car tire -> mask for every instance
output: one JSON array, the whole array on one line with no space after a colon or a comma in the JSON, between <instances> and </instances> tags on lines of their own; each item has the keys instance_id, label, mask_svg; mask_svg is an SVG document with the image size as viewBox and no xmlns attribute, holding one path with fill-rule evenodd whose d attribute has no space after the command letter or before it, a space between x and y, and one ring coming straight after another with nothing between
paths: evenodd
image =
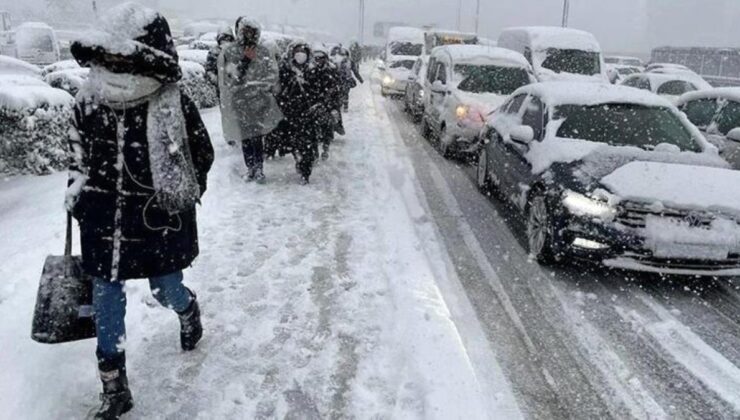
<instances>
[{"instance_id":1,"label":"car tire","mask_svg":"<svg viewBox=\"0 0 740 420\"><path fill-rule=\"evenodd\" d=\"M487 151L484 146L481 150L478 155L478 163L477 167L476 176L477 184L479 191L485 195L489 195L491 192L491 184L490 175L488 171L488 162Z\"/></svg>"},{"instance_id":2,"label":"car tire","mask_svg":"<svg viewBox=\"0 0 740 420\"><path fill-rule=\"evenodd\" d=\"M541 190L537 190L532 193L527 204L526 221L526 233L528 246L530 254L534 257L537 262L543 265L552 265L558 262L560 253L556 244L554 234L557 224L550 207L545 192Z\"/></svg>"},{"instance_id":3,"label":"car tire","mask_svg":"<svg viewBox=\"0 0 740 420\"><path fill-rule=\"evenodd\" d=\"M428 140L430 140L432 136L431 128L430 128L428 123L426 119L422 115L421 120L421 129L422 137Z\"/></svg>"}]
</instances>

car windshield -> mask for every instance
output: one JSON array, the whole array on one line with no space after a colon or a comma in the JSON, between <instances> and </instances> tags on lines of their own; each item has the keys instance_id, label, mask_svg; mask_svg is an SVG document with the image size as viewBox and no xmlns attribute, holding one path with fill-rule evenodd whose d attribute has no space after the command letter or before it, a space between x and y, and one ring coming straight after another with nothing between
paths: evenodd
<instances>
[{"instance_id":1,"label":"car windshield","mask_svg":"<svg viewBox=\"0 0 740 420\"><path fill-rule=\"evenodd\" d=\"M421 56L423 49L423 44L419 44L408 42L396 42L391 44L391 55L417 56Z\"/></svg>"},{"instance_id":2,"label":"car windshield","mask_svg":"<svg viewBox=\"0 0 740 420\"><path fill-rule=\"evenodd\" d=\"M574 49L559 49L551 48L547 50L547 58L542 62L542 67L553 71L557 73L566 73L588 75L592 75L599 74L601 70L600 55L598 52L591 52Z\"/></svg>"},{"instance_id":3,"label":"car windshield","mask_svg":"<svg viewBox=\"0 0 740 420\"><path fill-rule=\"evenodd\" d=\"M458 89L462 91L477 93L493 93L503 95L509 95L517 89L529 83L529 76L526 70L518 67L508 67L489 65L484 66L478 65L456 65L454 68L457 80L463 80L458 84Z\"/></svg>"},{"instance_id":4,"label":"car windshield","mask_svg":"<svg viewBox=\"0 0 740 420\"><path fill-rule=\"evenodd\" d=\"M689 102L682 109L686 114L689 120L695 125L702 128L707 127L711 122L717 110L718 105L716 99L701 99Z\"/></svg>"},{"instance_id":5,"label":"car windshield","mask_svg":"<svg viewBox=\"0 0 740 420\"><path fill-rule=\"evenodd\" d=\"M717 119L717 127L720 133L725 135L733 129L740 127L740 103L732 101L729 101L722 109Z\"/></svg>"},{"instance_id":6,"label":"car windshield","mask_svg":"<svg viewBox=\"0 0 740 420\"><path fill-rule=\"evenodd\" d=\"M701 149L690 131L670 109L661 107L653 107L631 104L604 104L594 106L572 105L561 106L556 109L555 118L564 120L557 132L556 137L578 139L607 144L614 146L634 146L648 150L652 150L660 144L669 144L677 146L683 151L701 152Z\"/></svg>"},{"instance_id":7,"label":"car windshield","mask_svg":"<svg viewBox=\"0 0 740 420\"><path fill-rule=\"evenodd\" d=\"M628 76L629 75L638 73L638 71L637 69L629 68L618 68L617 71L620 75Z\"/></svg>"},{"instance_id":8,"label":"car windshield","mask_svg":"<svg viewBox=\"0 0 740 420\"><path fill-rule=\"evenodd\" d=\"M391 63L390 68L404 68L410 70L412 69L415 63L413 60L399 60L401 61L396 61Z\"/></svg>"},{"instance_id":9,"label":"car windshield","mask_svg":"<svg viewBox=\"0 0 740 420\"><path fill-rule=\"evenodd\" d=\"M43 51L52 51L54 50L52 37L49 31L42 29L24 29L18 31L16 35L16 42L19 47L25 49L35 49Z\"/></svg>"}]
</instances>

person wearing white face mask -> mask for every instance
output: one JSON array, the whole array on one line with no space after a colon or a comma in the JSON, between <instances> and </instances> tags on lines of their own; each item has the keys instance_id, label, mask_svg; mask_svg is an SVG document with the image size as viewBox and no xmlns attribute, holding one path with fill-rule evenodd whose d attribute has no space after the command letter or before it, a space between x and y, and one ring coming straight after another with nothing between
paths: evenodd
<instances>
[{"instance_id":1,"label":"person wearing white face mask","mask_svg":"<svg viewBox=\"0 0 740 420\"><path fill-rule=\"evenodd\" d=\"M317 118L320 112L321 101L317 94L316 82L311 78L311 71L314 66L311 62L311 49L306 43L298 43L290 46L289 53L280 68L280 80L281 90L278 96L279 103L287 122L286 135L296 161L296 167L300 175L302 184L308 184L316 157L316 145L318 141L317 130Z\"/></svg>"},{"instance_id":2,"label":"person wearing white face mask","mask_svg":"<svg viewBox=\"0 0 740 420\"><path fill-rule=\"evenodd\" d=\"M134 3L123 3L102 16L100 29L73 43L70 51L80 65L91 67L89 79L77 95L74 119L69 138L71 152L70 181L65 203L68 211L79 221L83 272L92 278L97 341L96 355L103 389L101 406L92 415L97 419L116 419L133 408L133 397L128 385L125 349L126 330L125 325L126 299L124 282L147 277L155 298L164 306L174 310L180 321L180 346L185 351L194 351L203 333L199 304L194 293L183 284L183 270L191 265L199 252L196 218L196 207L207 187L207 175L215 156L208 133L192 100L183 93L177 83L182 77L175 48L166 19L155 11Z\"/></svg>"}]
</instances>

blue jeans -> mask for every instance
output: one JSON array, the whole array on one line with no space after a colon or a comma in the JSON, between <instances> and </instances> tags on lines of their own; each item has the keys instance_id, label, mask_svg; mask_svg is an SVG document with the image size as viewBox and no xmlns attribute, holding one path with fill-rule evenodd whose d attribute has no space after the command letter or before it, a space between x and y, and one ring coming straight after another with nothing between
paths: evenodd
<instances>
[{"instance_id":1,"label":"blue jeans","mask_svg":"<svg viewBox=\"0 0 740 420\"><path fill-rule=\"evenodd\" d=\"M125 328L126 296L123 282L115 282L96 277L93 284L93 305L95 310L97 338L98 342L97 353L99 358L112 358L124 351L118 346L125 341L126 332ZM190 306L192 299L190 291L182 283L183 277L182 270L165 276L149 278L150 289L159 303L179 313L185 312Z\"/></svg>"}]
</instances>

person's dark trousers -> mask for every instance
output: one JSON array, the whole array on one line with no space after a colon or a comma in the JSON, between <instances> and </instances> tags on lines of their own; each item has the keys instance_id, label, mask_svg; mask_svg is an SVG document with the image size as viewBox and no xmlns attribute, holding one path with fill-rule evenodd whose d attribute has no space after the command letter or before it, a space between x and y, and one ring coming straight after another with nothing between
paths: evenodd
<instances>
[{"instance_id":1,"label":"person's dark trousers","mask_svg":"<svg viewBox=\"0 0 740 420\"><path fill-rule=\"evenodd\" d=\"M308 181L312 173L314 163L317 157L317 146L318 140L316 131L313 120L305 118L299 118L290 122L290 138L297 169L304 181Z\"/></svg>"},{"instance_id":2,"label":"person's dark trousers","mask_svg":"<svg viewBox=\"0 0 740 420\"><path fill-rule=\"evenodd\" d=\"M245 163L249 171L257 169L261 170L263 168L264 154L264 135L242 140L242 149Z\"/></svg>"}]
</instances>

